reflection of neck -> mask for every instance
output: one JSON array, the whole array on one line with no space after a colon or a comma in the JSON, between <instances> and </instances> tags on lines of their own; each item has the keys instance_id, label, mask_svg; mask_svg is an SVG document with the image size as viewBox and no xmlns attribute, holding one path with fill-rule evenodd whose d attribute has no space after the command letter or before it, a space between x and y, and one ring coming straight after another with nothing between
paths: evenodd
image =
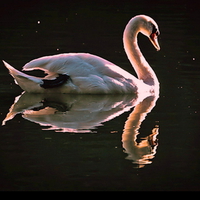
<instances>
[{"instance_id":1,"label":"reflection of neck","mask_svg":"<svg viewBox=\"0 0 200 200\"><path fill-rule=\"evenodd\" d=\"M125 124L122 136L122 140L123 146L126 151L131 159L132 160L137 161L142 160L143 156L148 155L150 155L149 148L148 149L149 144L147 140L139 145L138 144L136 141L137 137L138 133L139 134L138 130L139 130L141 124L145 118L148 113L152 110L155 105L156 101L158 97L153 96L149 96L151 97L148 97L143 101L136 106L133 111L129 116Z\"/></svg>"},{"instance_id":2,"label":"reflection of neck","mask_svg":"<svg viewBox=\"0 0 200 200\"><path fill-rule=\"evenodd\" d=\"M156 75L142 54L138 45L137 38L138 34L140 31L140 27L142 26L142 22L135 20L131 19L133 20L130 20L125 29L123 37L123 40L125 51L131 63L137 74L138 78L143 80L146 84L153 86L159 85L158 79L157 79Z\"/></svg>"},{"instance_id":3,"label":"reflection of neck","mask_svg":"<svg viewBox=\"0 0 200 200\"><path fill-rule=\"evenodd\" d=\"M148 113L152 110L155 105L156 100L154 96L149 96L151 97L148 97L142 102L135 107L133 111L129 116L126 122L125 123L123 137L124 140L127 134L127 136L132 136L134 135L135 138L139 133L138 134L138 129L139 129L142 122L145 118Z\"/></svg>"}]
</instances>

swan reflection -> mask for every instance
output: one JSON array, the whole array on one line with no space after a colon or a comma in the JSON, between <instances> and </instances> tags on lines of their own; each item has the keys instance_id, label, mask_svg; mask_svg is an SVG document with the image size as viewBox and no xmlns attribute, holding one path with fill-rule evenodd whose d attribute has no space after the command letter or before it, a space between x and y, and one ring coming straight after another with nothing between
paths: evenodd
<instances>
[{"instance_id":1,"label":"swan reflection","mask_svg":"<svg viewBox=\"0 0 200 200\"><path fill-rule=\"evenodd\" d=\"M152 133L146 137L144 138L139 138L142 140L139 142L137 142L140 127L142 122L145 118L146 116L153 108L154 107L158 97L153 96L149 96L137 105L135 107L133 111L129 116L125 124L122 136L122 141L123 147L128 155L125 159L132 160L134 164L137 164L137 167L140 168L144 167L145 164L149 164L153 161L150 160L153 159L156 152L156 151L158 144L156 136L158 135L159 128L157 124L152 130Z\"/></svg>"},{"instance_id":2,"label":"swan reflection","mask_svg":"<svg viewBox=\"0 0 200 200\"><path fill-rule=\"evenodd\" d=\"M134 110L131 113L125 123L122 138L122 145L128 155L127 159L131 160L140 167L150 163L156 152L157 145L158 145L156 137L158 133L158 127L155 127L150 135L145 138L141 138L141 142L138 143L136 140L139 133L138 131L142 122L155 105L157 97L153 96L150 96L146 98L140 96L140 98L136 95L85 95L59 94L53 95L49 94L31 94L26 92L15 98L15 102L11 107L5 119L3 120L2 125L5 125L7 121L13 119L16 115L21 113L23 118L36 123L42 126L48 126L45 130L53 130L57 132L64 132L85 133L90 132L104 123L104 122L109 121L129 110L135 106Z\"/></svg>"}]
</instances>

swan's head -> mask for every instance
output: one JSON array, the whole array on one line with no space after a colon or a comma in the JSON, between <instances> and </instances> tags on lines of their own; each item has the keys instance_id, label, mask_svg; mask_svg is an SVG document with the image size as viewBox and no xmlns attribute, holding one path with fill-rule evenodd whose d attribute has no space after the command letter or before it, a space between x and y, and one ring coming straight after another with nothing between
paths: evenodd
<instances>
[{"instance_id":1,"label":"swan's head","mask_svg":"<svg viewBox=\"0 0 200 200\"><path fill-rule=\"evenodd\" d=\"M138 19L140 23L140 29L139 31L143 34L148 37L154 46L159 52L160 48L158 41L158 37L160 34L157 23L151 18L145 15L139 15L135 17L138 18Z\"/></svg>"},{"instance_id":2,"label":"swan's head","mask_svg":"<svg viewBox=\"0 0 200 200\"><path fill-rule=\"evenodd\" d=\"M127 32L131 33L131 37L133 37L133 33L138 33L140 32L149 38L152 43L157 50L160 50L160 47L158 41L158 37L160 33L158 27L157 23L150 17L145 15L138 15L134 17L128 22L127 27L126 26L125 32Z\"/></svg>"}]
</instances>

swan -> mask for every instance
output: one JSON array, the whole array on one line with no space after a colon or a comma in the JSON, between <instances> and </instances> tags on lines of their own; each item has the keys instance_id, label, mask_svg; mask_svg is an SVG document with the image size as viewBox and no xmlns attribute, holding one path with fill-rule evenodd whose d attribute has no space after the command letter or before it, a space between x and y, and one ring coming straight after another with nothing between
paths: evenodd
<instances>
[{"instance_id":1,"label":"swan","mask_svg":"<svg viewBox=\"0 0 200 200\"><path fill-rule=\"evenodd\" d=\"M38 70L43 70L47 75L43 78L36 77L28 75L14 68L6 62L4 60L3 63L15 80L15 83L19 85L24 90L30 93L66 93L89 94L110 94L147 93L158 93L159 87L159 82L155 73L143 56L138 45L137 40L138 33L141 33L148 37L156 49L161 50L157 38L160 33L157 24L151 17L144 15L137 15L130 20L126 26L123 35L123 42L125 51L129 60L136 72L138 78L129 73L118 66L98 56L87 53L66 53L38 58L29 62L23 67L23 71Z\"/></svg>"}]
</instances>

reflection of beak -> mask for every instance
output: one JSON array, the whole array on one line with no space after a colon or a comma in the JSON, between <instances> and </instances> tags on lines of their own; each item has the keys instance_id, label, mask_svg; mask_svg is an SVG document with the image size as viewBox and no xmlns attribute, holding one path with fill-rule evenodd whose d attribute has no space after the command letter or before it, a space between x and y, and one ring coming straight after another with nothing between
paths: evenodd
<instances>
[{"instance_id":1,"label":"reflection of beak","mask_svg":"<svg viewBox=\"0 0 200 200\"><path fill-rule=\"evenodd\" d=\"M157 50L158 52L160 49L160 47L158 42L156 33L152 33L150 36L150 38L149 38L152 43Z\"/></svg>"}]
</instances>

